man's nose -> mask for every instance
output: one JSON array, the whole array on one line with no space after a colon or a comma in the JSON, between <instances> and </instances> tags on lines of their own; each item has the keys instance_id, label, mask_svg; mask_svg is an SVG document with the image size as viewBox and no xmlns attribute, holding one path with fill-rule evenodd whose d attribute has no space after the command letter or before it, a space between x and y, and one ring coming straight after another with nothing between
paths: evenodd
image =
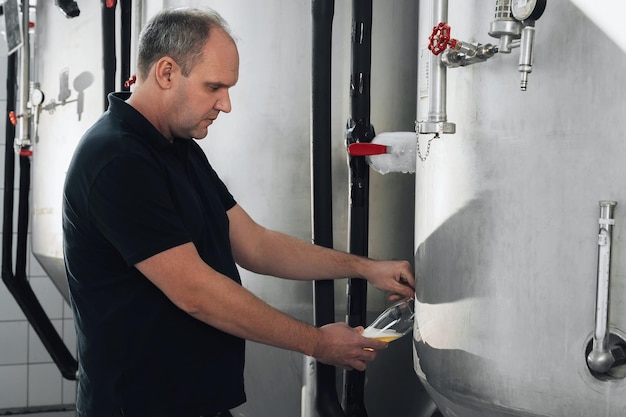
<instances>
[{"instance_id":1,"label":"man's nose","mask_svg":"<svg viewBox=\"0 0 626 417\"><path fill-rule=\"evenodd\" d=\"M224 90L223 94L221 94L217 101L215 106L216 110L218 110L225 113L229 113L231 110L231 103L230 96L228 90Z\"/></svg>"}]
</instances>

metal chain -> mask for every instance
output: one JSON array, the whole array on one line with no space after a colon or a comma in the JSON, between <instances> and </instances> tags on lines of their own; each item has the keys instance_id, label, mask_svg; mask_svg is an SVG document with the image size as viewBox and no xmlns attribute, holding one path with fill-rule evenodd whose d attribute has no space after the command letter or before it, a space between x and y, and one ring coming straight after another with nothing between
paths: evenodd
<instances>
[{"instance_id":1,"label":"metal chain","mask_svg":"<svg viewBox=\"0 0 626 417\"><path fill-rule=\"evenodd\" d=\"M426 152L424 156L422 156L420 148L420 142L419 133L416 132L417 144L417 154L421 161L425 162L428 157L430 153L431 142L435 139L439 138L439 134L437 133L430 139L429 140L428 139Z\"/></svg>"}]
</instances>

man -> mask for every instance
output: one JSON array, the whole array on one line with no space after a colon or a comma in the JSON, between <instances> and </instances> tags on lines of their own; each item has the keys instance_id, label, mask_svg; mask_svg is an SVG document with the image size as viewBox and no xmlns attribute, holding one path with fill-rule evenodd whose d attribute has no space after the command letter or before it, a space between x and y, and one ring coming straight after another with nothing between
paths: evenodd
<instances>
[{"instance_id":1,"label":"man","mask_svg":"<svg viewBox=\"0 0 626 417\"><path fill-rule=\"evenodd\" d=\"M138 47L137 83L132 95L114 94L109 97L110 108L83 137L76 150L65 180L63 220L65 259L78 338L79 374L77 409L80 417L134 416L230 416L228 410L244 402L243 373L245 339L311 355L324 363L361 371L387 343L360 336L360 331L338 322L317 328L273 309L241 286L236 264L257 273L298 280L363 277L378 288L406 298L414 295L414 278L407 261L376 261L313 245L264 228L254 222L236 202L192 138L203 138L220 112L231 112L229 88L237 83L239 60L236 46L225 22L214 12L189 9L163 10L143 30Z\"/></svg>"}]
</instances>

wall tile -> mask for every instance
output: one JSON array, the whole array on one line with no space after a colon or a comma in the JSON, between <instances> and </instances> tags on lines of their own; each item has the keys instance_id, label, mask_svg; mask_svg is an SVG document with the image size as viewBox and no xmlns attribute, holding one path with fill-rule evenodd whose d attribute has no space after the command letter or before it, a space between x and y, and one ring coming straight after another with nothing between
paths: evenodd
<instances>
[{"instance_id":1,"label":"wall tile","mask_svg":"<svg viewBox=\"0 0 626 417\"><path fill-rule=\"evenodd\" d=\"M15 321L13 322L0 322L0 352L0 365L8 365L27 364L27 349L28 321Z\"/></svg>"},{"instance_id":2,"label":"wall tile","mask_svg":"<svg viewBox=\"0 0 626 417\"><path fill-rule=\"evenodd\" d=\"M28 406L38 406L60 404L62 403L62 377L58 369L55 364L28 364Z\"/></svg>"},{"instance_id":3,"label":"wall tile","mask_svg":"<svg viewBox=\"0 0 626 417\"><path fill-rule=\"evenodd\" d=\"M25 407L27 404L27 365L0 366L0 408L12 408Z\"/></svg>"},{"instance_id":4,"label":"wall tile","mask_svg":"<svg viewBox=\"0 0 626 417\"><path fill-rule=\"evenodd\" d=\"M25 320L25 317L22 311L4 283L0 283L0 321L6 321Z\"/></svg>"},{"instance_id":5,"label":"wall tile","mask_svg":"<svg viewBox=\"0 0 626 417\"><path fill-rule=\"evenodd\" d=\"M62 383L63 394L62 397L62 404L75 404L76 400L76 393L77 385L76 381L71 381L64 379Z\"/></svg>"}]
</instances>

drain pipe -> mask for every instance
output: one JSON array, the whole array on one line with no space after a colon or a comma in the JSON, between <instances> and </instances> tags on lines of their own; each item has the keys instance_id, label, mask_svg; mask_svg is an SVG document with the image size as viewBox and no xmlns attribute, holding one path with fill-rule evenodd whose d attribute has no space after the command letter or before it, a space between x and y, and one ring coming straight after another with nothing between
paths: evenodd
<instances>
[{"instance_id":1,"label":"drain pipe","mask_svg":"<svg viewBox=\"0 0 626 417\"><path fill-rule=\"evenodd\" d=\"M104 110L108 109L108 94L116 90L115 78L117 61L116 58L116 39L115 32L116 28L115 9L117 0L101 0L102 43L103 53L103 64Z\"/></svg>"},{"instance_id":2,"label":"drain pipe","mask_svg":"<svg viewBox=\"0 0 626 417\"><path fill-rule=\"evenodd\" d=\"M353 0L352 43L352 66L350 87L351 101L351 116L349 120L346 140L348 148L353 143L370 143L375 136L374 129L370 122L370 80L371 76L372 0ZM369 167L364 156L355 156L349 155L350 185L349 240L348 245L350 253L362 256L368 256L369 178ZM365 371L350 370L344 372L344 390L343 405L348 417L367 417L364 401ZM367 281L357 278L349 278L347 293L347 323L352 327L366 325L367 289Z\"/></svg>"},{"instance_id":3,"label":"drain pipe","mask_svg":"<svg viewBox=\"0 0 626 417\"><path fill-rule=\"evenodd\" d=\"M132 29L132 0L120 0L121 17L120 22L120 29L121 37L120 41L121 51L120 85L125 87L125 84L131 75L131 51ZM126 87L128 90L130 87Z\"/></svg>"},{"instance_id":4,"label":"drain pipe","mask_svg":"<svg viewBox=\"0 0 626 417\"><path fill-rule=\"evenodd\" d=\"M312 184L312 224L313 242L318 245L330 248L333 246L331 150L331 72L332 26L335 5L334 0L312 0L312 7L312 115L312 138L311 157L312 171L311 176ZM315 407L320 417L346 417L338 400L336 381L336 368L332 366L315 362ZM314 290L314 324L319 327L335 321L334 294L334 284L332 280L317 280L313 282Z\"/></svg>"},{"instance_id":5,"label":"drain pipe","mask_svg":"<svg viewBox=\"0 0 626 417\"><path fill-rule=\"evenodd\" d=\"M28 203L30 184L30 155L28 151L20 152L20 182L16 260L16 271L14 275L12 262L15 156L13 140L16 136L15 125L6 122L5 142L4 204L2 238L2 279L53 360L59 369L63 377L69 380L76 380L78 365L47 316L28 282L26 271L28 225L29 209ZM16 107L16 94L17 64L16 53L8 56L7 73L7 108ZM24 59L22 65L29 65L29 60ZM27 89L28 83L20 88Z\"/></svg>"}]
</instances>

